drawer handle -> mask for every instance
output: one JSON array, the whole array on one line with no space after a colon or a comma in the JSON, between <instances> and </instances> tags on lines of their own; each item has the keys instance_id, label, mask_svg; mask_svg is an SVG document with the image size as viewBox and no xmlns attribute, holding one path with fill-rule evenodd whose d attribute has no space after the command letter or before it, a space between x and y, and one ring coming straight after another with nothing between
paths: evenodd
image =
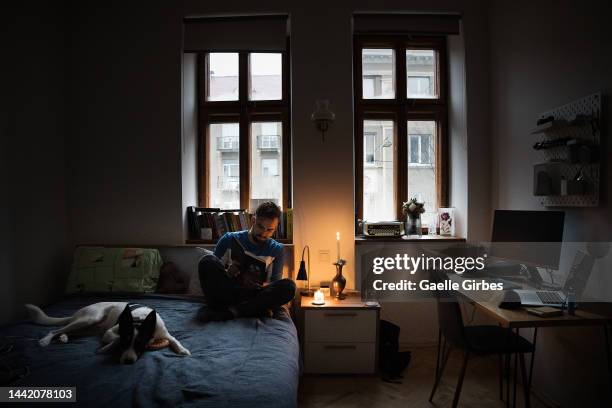
<instances>
[{"instance_id":1,"label":"drawer handle","mask_svg":"<svg viewBox=\"0 0 612 408\"><path fill-rule=\"evenodd\" d=\"M324 314L324 316L333 317L353 317L357 316L357 313L353 312L354 313L348 312L343 312L345 313L339 312L328 312Z\"/></svg>"},{"instance_id":2,"label":"drawer handle","mask_svg":"<svg viewBox=\"0 0 612 408\"><path fill-rule=\"evenodd\" d=\"M353 350L357 348L356 345L325 345L324 348L327 349L349 349Z\"/></svg>"}]
</instances>

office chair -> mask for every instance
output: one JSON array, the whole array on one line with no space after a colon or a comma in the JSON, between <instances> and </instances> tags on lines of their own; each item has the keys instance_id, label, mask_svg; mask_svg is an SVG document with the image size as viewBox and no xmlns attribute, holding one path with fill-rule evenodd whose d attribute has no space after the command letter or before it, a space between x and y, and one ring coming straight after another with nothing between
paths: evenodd
<instances>
[{"instance_id":1,"label":"office chair","mask_svg":"<svg viewBox=\"0 0 612 408\"><path fill-rule=\"evenodd\" d=\"M461 311L457 298L453 292L437 291L437 299L439 330L435 380L429 399L431 403L441 379L442 375L452 349L457 348L464 352L462 365L452 404L453 408L457 407L467 367L468 360L471 355L498 355L500 363L500 399L502 399L503 380L502 375L502 356L506 357L506 362L509 368L511 354L519 353L525 394L525 405L529 407L529 396L527 392L524 353L533 353L534 349L533 344L517 334L507 329L497 326L490 325L472 326L464 326ZM432 280L441 282L441 275L434 275Z\"/></svg>"}]
</instances>

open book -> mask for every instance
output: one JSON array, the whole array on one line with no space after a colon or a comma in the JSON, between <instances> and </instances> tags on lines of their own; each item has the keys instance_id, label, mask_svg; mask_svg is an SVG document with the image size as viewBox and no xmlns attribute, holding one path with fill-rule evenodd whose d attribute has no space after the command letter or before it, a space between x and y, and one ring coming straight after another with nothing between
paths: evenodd
<instances>
[{"instance_id":1,"label":"open book","mask_svg":"<svg viewBox=\"0 0 612 408\"><path fill-rule=\"evenodd\" d=\"M261 284L269 280L272 270L270 266L272 264L273 258L269 256L258 256L246 250L242 244L236 237L232 237L232 241L230 246L232 262L237 262L240 266L241 275L251 275L248 277Z\"/></svg>"}]
</instances>

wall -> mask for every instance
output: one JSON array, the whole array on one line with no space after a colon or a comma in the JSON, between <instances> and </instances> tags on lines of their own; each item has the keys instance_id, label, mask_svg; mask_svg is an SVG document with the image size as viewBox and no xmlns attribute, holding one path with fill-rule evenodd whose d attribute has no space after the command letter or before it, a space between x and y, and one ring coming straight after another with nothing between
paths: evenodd
<instances>
[{"instance_id":1,"label":"wall","mask_svg":"<svg viewBox=\"0 0 612 408\"><path fill-rule=\"evenodd\" d=\"M543 209L532 195L532 164L537 160L531 148L532 140L528 132L542 112L598 91L604 92L604 141L612 123L612 110L608 100L612 87L612 54L609 41L612 36L612 27L609 22L612 12L611 3L603 1L576 2L568 1L517 1L510 7L504 7L498 1L492 4L490 24L492 137L494 141L492 200L495 208L516 209ZM541 330L539 335L534 382L536 389L563 406L605 406L611 404L608 377L605 368L601 329L581 329ZM580 209L567 209L564 236L566 241L612 240L609 166L604 165L602 177L603 187L601 204L598 208ZM610 143L606 142L601 153L604 158L610 158Z\"/></svg>"},{"instance_id":2,"label":"wall","mask_svg":"<svg viewBox=\"0 0 612 408\"><path fill-rule=\"evenodd\" d=\"M0 324L23 314L23 302L45 304L62 292L65 278L67 244L65 143L66 125L65 121L67 80L65 59L68 47L64 6L42 3L36 7L19 5L3 6L3 16L7 17L3 25L2 44L3 53L2 94L2 107L1 166L3 192L2 207L0 211L1 243L0 269L2 274L0 289Z\"/></svg>"},{"instance_id":3,"label":"wall","mask_svg":"<svg viewBox=\"0 0 612 408\"><path fill-rule=\"evenodd\" d=\"M182 208L185 209L189 206L197 206L197 156L193 153L197 151L197 131L196 66L196 55L192 53L184 53L182 59L182 97L181 148ZM186 211L183 211L183 240L188 239L188 233Z\"/></svg>"},{"instance_id":4,"label":"wall","mask_svg":"<svg viewBox=\"0 0 612 408\"><path fill-rule=\"evenodd\" d=\"M334 249L335 231L342 232L344 255L353 266L351 237L353 232L352 77L346 74L352 72L350 15L352 11L371 8L365 0L344 6L324 4L325 14L315 1L306 5L271 2L265 6L242 2L222 6L193 1L174 7L147 3L146 9L130 3L96 9L91 5L75 3L71 31L75 32L72 66L73 133L70 142L70 218L75 230L70 242L136 242L178 243L183 239L182 219L180 141L181 62L180 57L181 18L185 15L287 11L291 13L292 35L293 148L294 206L296 210L296 245L311 244L316 254L319 249ZM330 98L337 119L323 144L309 119L315 99ZM471 3L466 8L474 25L466 38L467 46L479 62L480 47L472 45L480 35L480 9ZM418 10L424 7L418 2L387 1L376 6L377 10ZM428 7L441 10L462 11L463 6L450 2L439 2ZM330 264L317 265L314 278L328 277L333 270ZM480 64L473 64L473 73L468 69L468 78L482 78ZM475 128L474 140L484 139L486 132ZM474 115L484 108L481 102L474 102ZM326 62L321 76L321 61ZM328 210L331 202L334 206L333 213Z\"/></svg>"},{"instance_id":5,"label":"wall","mask_svg":"<svg viewBox=\"0 0 612 408\"><path fill-rule=\"evenodd\" d=\"M470 229L463 222L465 234L481 240L482 231L488 231L490 191L487 183L488 163L482 151L488 149L487 116L487 48L482 46L486 38L486 8L483 1L440 1L427 3L398 0L379 2L374 6L366 0L338 4L317 0L308 2L269 1L264 4L243 1L227 3L188 1L174 3L154 2L112 2L99 5L73 1L70 29L73 46L70 61L70 114L71 132L68 144L70 245L81 243L138 243L177 244L184 240L184 205L192 202L194 191L185 184L193 181L193 164L187 156L193 140L191 119L181 116L181 103L188 103L188 96L180 89L190 80L182 74L181 37L183 16L287 12L291 14L292 80L293 198L295 225L294 241L298 254L305 243L311 246L313 266L311 273L312 283L334 275L335 233L340 231L342 239L342 257L347 259L347 287L354 287L354 258L353 117L352 40L350 17L353 11L456 11L464 13L465 54L475 62L465 66L466 88L471 90L465 97L468 122L475 121L466 138L476 148L465 149L470 166L453 176L470 178L469 195L463 197L464 215L470 207ZM316 99L329 99L337 118L323 142L309 118ZM319 250L330 250L330 259L319 258ZM422 340L431 341L435 338L428 335ZM431 314L422 317L431 322ZM428 333L436 333L430 324Z\"/></svg>"},{"instance_id":6,"label":"wall","mask_svg":"<svg viewBox=\"0 0 612 408\"><path fill-rule=\"evenodd\" d=\"M163 8L156 2L120 2L100 4L73 1L70 26L72 49L69 62L70 72L70 106L69 117L71 128L67 152L69 160L69 217L71 225L70 244L174 244L183 242L183 209L181 178L181 37L180 13L174 8Z\"/></svg>"}]
</instances>

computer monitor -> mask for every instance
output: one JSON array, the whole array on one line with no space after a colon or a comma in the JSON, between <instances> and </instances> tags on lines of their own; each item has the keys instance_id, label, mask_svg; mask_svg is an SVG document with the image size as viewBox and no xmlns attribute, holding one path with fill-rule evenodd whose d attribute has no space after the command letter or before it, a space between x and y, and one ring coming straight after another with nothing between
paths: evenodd
<instances>
[{"instance_id":1,"label":"computer monitor","mask_svg":"<svg viewBox=\"0 0 612 408\"><path fill-rule=\"evenodd\" d=\"M494 215L491 250L491 256L519 262L529 265L557 269L559 262L564 225L564 211L532 211L496 210ZM535 244L519 245L520 242L531 243Z\"/></svg>"}]
</instances>

